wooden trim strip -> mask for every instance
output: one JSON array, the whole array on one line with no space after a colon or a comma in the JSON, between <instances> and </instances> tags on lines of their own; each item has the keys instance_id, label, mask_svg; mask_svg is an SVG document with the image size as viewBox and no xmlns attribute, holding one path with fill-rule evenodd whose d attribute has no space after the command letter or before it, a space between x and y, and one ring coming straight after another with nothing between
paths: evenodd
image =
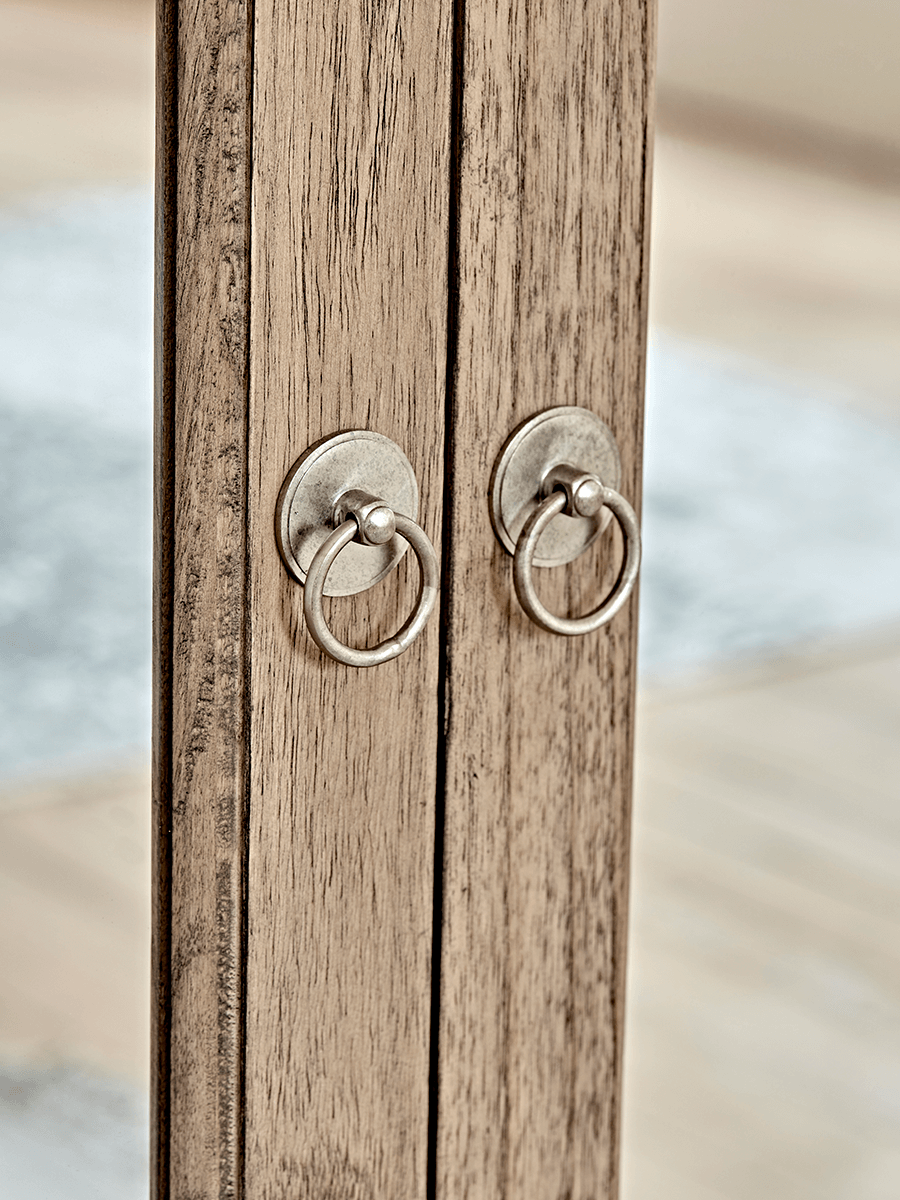
<instances>
[{"instance_id":1,"label":"wooden trim strip","mask_svg":"<svg viewBox=\"0 0 900 1200\"><path fill-rule=\"evenodd\" d=\"M159 11L156 459L155 807L156 812L154 1106L157 1124L153 1192L156 1197L228 1198L242 1195L243 1119L243 1044L247 773L247 467L252 11L248 3L161 0Z\"/></svg>"}]
</instances>

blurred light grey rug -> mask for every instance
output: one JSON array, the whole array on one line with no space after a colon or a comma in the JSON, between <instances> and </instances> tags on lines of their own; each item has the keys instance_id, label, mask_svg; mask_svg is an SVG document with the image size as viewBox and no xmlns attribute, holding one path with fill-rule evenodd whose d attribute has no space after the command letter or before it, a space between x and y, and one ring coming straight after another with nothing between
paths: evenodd
<instances>
[{"instance_id":1,"label":"blurred light grey rug","mask_svg":"<svg viewBox=\"0 0 900 1200\"><path fill-rule=\"evenodd\" d=\"M82 196L0 215L0 489L0 776L46 761L98 756L148 744L149 730L152 211L148 195L127 193ZM861 629L900 616L900 429L874 423L829 398L820 385L786 382L752 364L730 361L708 350L657 336L651 344L648 384L640 668L648 675L672 675L831 633Z\"/></svg>"},{"instance_id":2,"label":"blurred light grey rug","mask_svg":"<svg viewBox=\"0 0 900 1200\"><path fill-rule=\"evenodd\" d=\"M61 1069L40 1070L0 1064L0 1196L5 1200L145 1200L149 1175L147 1102L133 1086Z\"/></svg>"},{"instance_id":3,"label":"blurred light grey rug","mask_svg":"<svg viewBox=\"0 0 900 1200\"><path fill-rule=\"evenodd\" d=\"M5 518L0 525L0 774L5 775L52 760L95 759L147 743L149 720L151 494L152 206L146 194L127 194L75 197L65 203L0 214L0 500Z\"/></svg>"},{"instance_id":4,"label":"blurred light grey rug","mask_svg":"<svg viewBox=\"0 0 900 1200\"><path fill-rule=\"evenodd\" d=\"M753 654L770 652L825 635L856 632L900 617L900 427L878 424L848 406L824 384L785 380L757 366L659 336L652 338L648 367L645 460L644 556L640 634L642 671L669 676Z\"/></svg>"}]
</instances>

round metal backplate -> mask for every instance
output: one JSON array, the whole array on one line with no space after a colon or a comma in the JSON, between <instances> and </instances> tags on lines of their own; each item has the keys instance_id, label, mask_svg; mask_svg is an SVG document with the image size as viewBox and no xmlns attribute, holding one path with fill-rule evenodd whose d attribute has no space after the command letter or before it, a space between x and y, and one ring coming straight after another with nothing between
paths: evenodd
<instances>
[{"instance_id":1,"label":"round metal backplate","mask_svg":"<svg viewBox=\"0 0 900 1200\"><path fill-rule=\"evenodd\" d=\"M281 556L289 573L303 584L315 553L334 529L334 508L341 495L354 488L382 499L396 512L415 520L418 514L418 489L413 469L400 447L383 435L366 430L345 432L325 438L308 449L294 464L281 487L276 509L276 536ZM391 572L409 546L398 534L382 546L367 546L353 541L343 549L328 574L323 594L330 596L355 595L370 588Z\"/></svg>"},{"instance_id":2,"label":"round metal backplate","mask_svg":"<svg viewBox=\"0 0 900 1200\"><path fill-rule=\"evenodd\" d=\"M605 485L618 491L621 479L621 465L617 446L611 430L595 413L577 406L562 406L547 410L528 419L517 427L506 441L495 464L490 487L491 520L497 537L508 552L514 553L518 537L528 517L540 502L542 481L551 468L564 463L598 476ZM586 518L561 515L549 525L540 539L533 563L537 567L553 567L573 561L592 543L609 522L611 515L605 508L596 517Z\"/></svg>"}]
</instances>

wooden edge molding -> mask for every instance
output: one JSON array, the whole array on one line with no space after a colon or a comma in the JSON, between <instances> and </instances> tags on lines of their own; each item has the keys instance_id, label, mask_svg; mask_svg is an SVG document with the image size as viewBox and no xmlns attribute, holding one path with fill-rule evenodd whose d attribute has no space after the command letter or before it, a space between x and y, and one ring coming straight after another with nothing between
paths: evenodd
<instances>
[{"instance_id":1,"label":"wooden edge molding","mask_svg":"<svg viewBox=\"0 0 900 1200\"><path fill-rule=\"evenodd\" d=\"M241 1193L243 1142L242 1088L247 776L247 469L252 5L237 0L201 5L157 0L157 169L156 202L153 802L154 810L151 1196L158 1200L174 1197L238 1197Z\"/></svg>"}]
</instances>

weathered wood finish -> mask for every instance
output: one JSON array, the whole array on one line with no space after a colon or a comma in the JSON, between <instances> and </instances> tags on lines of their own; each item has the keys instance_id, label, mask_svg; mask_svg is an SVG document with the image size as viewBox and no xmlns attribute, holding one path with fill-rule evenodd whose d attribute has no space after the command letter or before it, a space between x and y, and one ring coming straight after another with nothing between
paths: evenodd
<instances>
[{"instance_id":1,"label":"weathered wood finish","mask_svg":"<svg viewBox=\"0 0 900 1200\"><path fill-rule=\"evenodd\" d=\"M272 527L276 497L287 468L311 442L341 429L370 428L397 440L413 463L420 486L420 522L439 547L443 481L450 136L450 9L447 2L413 6L256 0L250 463L253 693L248 921L246 1196L252 1200L389 1200L424 1196L426 1175L439 626L435 620L403 658L367 671L343 667L320 654L304 630L301 589L287 577L278 556ZM385 636L415 601L415 565L411 561L383 586L331 605L333 628L358 644Z\"/></svg>"},{"instance_id":2,"label":"weathered wood finish","mask_svg":"<svg viewBox=\"0 0 900 1200\"><path fill-rule=\"evenodd\" d=\"M161 0L157 583L157 1197L161 1200L415 1200L434 1190L439 1200L612 1200L616 1192L635 643L633 604L602 634L567 641L537 631L516 606L510 565L489 528L486 492L495 453L518 420L556 403L589 405L613 426L623 455L625 496L638 501L644 349L652 0L497 6L482 0L403 7L257 0L252 20L241 0ZM291 462L318 437L356 426L378 430L404 446L420 480L420 520L437 546L446 533L444 612L403 658L369 671L346 669L319 654L303 628L301 591L282 570L272 529L276 493ZM410 560L379 589L330 606L336 633L370 643L385 635L415 598L415 566ZM552 603L584 610L614 566L602 550L547 579ZM431 986L436 797L443 889L439 1040L433 1044ZM455 40L457 117L451 121L451 42ZM445 431L447 356L454 381Z\"/></svg>"},{"instance_id":3,"label":"weathered wood finish","mask_svg":"<svg viewBox=\"0 0 900 1200\"><path fill-rule=\"evenodd\" d=\"M241 1174L242 1009L242 884L245 868L245 767L247 683L245 668L246 477L249 203L249 30L247 4L224 0L215 5L164 0L159 11L157 310L157 415L155 693L155 951L156 986L154 1071L156 1122L154 1196L192 1199L237 1196Z\"/></svg>"},{"instance_id":4,"label":"weathered wood finish","mask_svg":"<svg viewBox=\"0 0 900 1200\"><path fill-rule=\"evenodd\" d=\"M458 312L451 464L446 697L448 716L437 1178L438 1200L609 1200L616 1195L631 780L636 601L599 634L567 640L540 632L517 607L509 560L494 539L487 516L486 488L494 458L508 432L524 417L556 404L589 406L611 424L623 455L623 494L638 504L644 366L649 176L649 99L654 27L652 0L542 1L532 4L466 0L461 51L461 139L458 166ZM548 574L545 595L563 610L584 611L597 597L598 556Z\"/></svg>"}]
</instances>

